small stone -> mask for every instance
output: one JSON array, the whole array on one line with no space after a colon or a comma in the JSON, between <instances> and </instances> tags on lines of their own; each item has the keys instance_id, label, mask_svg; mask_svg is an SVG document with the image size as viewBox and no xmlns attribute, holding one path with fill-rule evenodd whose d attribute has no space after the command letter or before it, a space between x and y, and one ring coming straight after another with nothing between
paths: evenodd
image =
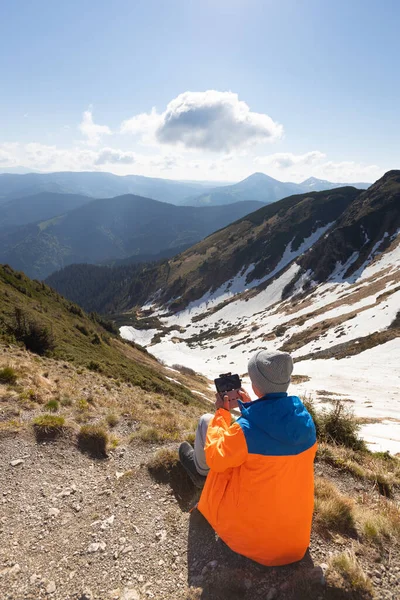
<instances>
[{"instance_id":1,"label":"small stone","mask_svg":"<svg viewBox=\"0 0 400 600\"><path fill-rule=\"evenodd\" d=\"M167 537L167 533L165 529L156 533L156 539L160 542L164 542Z\"/></svg>"},{"instance_id":2,"label":"small stone","mask_svg":"<svg viewBox=\"0 0 400 600\"><path fill-rule=\"evenodd\" d=\"M55 593L56 589L56 585L54 581L50 581L47 586L46 588L46 592L47 594L51 594Z\"/></svg>"},{"instance_id":3,"label":"small stone","mask_svg":"<svg viewBox=\"0 0 400 600\"><path fill-rule=\"evenodd\" d=\"M49 517L57 517L59 515L60 511L58 508L53 507L49 509L48 514Z\"/></svg>"},{"instance_id":4,"label":"small stone","mask_svg":"<svg viewBox=\"0 0 400 600\"><path fill-rule=\"evenodd\" d=\"M89 554L90 553L93 553L98 551L100 547L100 543L96 542L94 542L89 545L87 550Z\"/></svg>"},{"instance_id":5,"label":"small stone","mask_svg":"<svg viewBox=\"0 0 400 600\"><path fill-rule=\"evenodd\" d=\"M79 598L79 600L91 600L93 599L93 595L91 591L89 590L87 590L83 592Z\"/></svg>"},{"instance_id":6,"label":"small stone","mask_svg":"<svg viewBox=\"0 0 400 600\"><path fill-rule=\"evenodd\" d=\"M266 597L266 600L273 600L276 598L277 594L277 589L272 587L269 591Z\"/></svg>"},{"instance_id":7,"label":"small stone","mask_svg":"<svg viewBox=\"0 0 400 600\"><path fill-rule=\"evenodd\" d=\"M103 521L100 528L103 530L112 525L114 521L115 517L116 516L112 515L111 516Z\"/></svg>"},{"instance_id":8,"label":"small stone","mask_svg":"<svg viewBox=\"0 0 400 600\"><path fill-rule=\"evenodd\" d=\"M218 565L218 561L216 560L212 560L214 561L210 561L207 566L213 569L215 569Z\"/></svg>"},{"instance_id":9,"label":"small stone","mask_svg":"<svg viewBox=\"0 0 400 600\"><path fill-rule=\"evenodd\" d=\"M8 574L10 575L14 575L18 574L21 570L20 564L16 563L8 570Z\"/></svg>"},{"instance_id":10,"label":"small stone","mask_svg":"<svg viewBox=\"0 0 400 600\"><path fill-rule=\"evenodd\" d=\"M247 590L251 588L252 586L252 581L249 579L245 579L244 581L244 585Z\"/></svg>"},{"instance_id":11,"label":"small stone","mask_svg":"<svg viewBox=\"0 0 400 600\"><path fill-rule=\"evenodd\" d=\"M139 594L136 589L132 588L124 588L123 593L121 597L121 600L140 600L140 598Z\"/></svg>"},{"instance_id":12,"label":"small stone","mask_svg":"<svg viewBox=\"0 0 400 600\"><path fill-rule=\"evenodd\" d=\"M22 459L14 459L16 460L12 460L10 463L11 466L14 467L19 465L24 464L24 460Z\"/></svg>"},{"instance_id":13,"label":"small stone","mask_svg":"<svg viewBox=\"0 0 400 600\"><path fill-rule=\"evenodd\" d=\"M39 578L36 574L32 574L30 578L30 584L33 585L35 584L37 579L39 579Z\"/></svg>"}]
</instances>

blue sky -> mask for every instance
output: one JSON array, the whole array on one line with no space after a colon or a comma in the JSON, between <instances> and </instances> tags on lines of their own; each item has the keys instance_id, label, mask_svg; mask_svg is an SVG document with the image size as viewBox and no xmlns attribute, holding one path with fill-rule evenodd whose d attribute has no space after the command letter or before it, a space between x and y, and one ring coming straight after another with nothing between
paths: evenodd
<instances>
[{"instance_id":1,"label":"blue sky","mask_svg":"<svg viewBox=\"0 0 400 600\"><path fill-rule=\"evenodd\" d=\"M400 4L394 0L195 0L79 0L62 3L48 0L5 2L0 3L0 44L1 78L0 109L0 169L19 166L40 170L106 170L120 174L133 173L170 178L236 180L259 170L283 180L300 180L312 175L336 181L374 180L389 168L400 168L400 80L398 76Z\"/></svg>"}]
</instances>

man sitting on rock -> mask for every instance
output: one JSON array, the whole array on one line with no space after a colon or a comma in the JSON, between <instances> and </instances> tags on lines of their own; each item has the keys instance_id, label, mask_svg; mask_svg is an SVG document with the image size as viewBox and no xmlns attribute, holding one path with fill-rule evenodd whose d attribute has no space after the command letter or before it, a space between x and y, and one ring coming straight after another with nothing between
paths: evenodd
<instances>
[{"instance_id":1,"label":"man sitting on rock","mask_svg":"<svg viewBox=\"0 0 400 600\"><path fill-rule=\"evenodd\" d=\"M254 393L259 398L253 402L244 390L239 391L241 416L232 423L228 395L222 401L217 393L216 413L201 416L197 430L194 449L185 441L179 448L180 460L194 483L203 489L198 508L218 534L232 550L265 565L271 566L288 564L302 559L309 545L313 510L314 486L313 464L317 447L315 426L310 415L298 397L287 394L293 367L292 357L284 352L259 351L248 362L248 371Z\"/></svg>"}]
</instances>

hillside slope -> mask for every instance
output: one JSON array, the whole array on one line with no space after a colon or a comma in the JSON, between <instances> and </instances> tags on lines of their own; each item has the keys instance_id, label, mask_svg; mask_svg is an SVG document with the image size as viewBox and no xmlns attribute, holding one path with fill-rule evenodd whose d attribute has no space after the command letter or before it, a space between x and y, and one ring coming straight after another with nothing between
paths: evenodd
<instances>
[{"instance_id":1,"label":"hillside slope","mask_svg":"<svg viewBox=\"0 0 400 600\"><path fill-rule=\"evenodd\" d=\"M92 198L85 196L73 194L59 194L48 192L44 192L33 195L20 198L16 198L10 201L0 204L0 229L5 227L25 225L29 223L35 223L40 221L47 220L90 202Z\"/></svg>"},{"instance_id":2,"label":"hillside slope","mask_svg":"<svg viewBox=\"0 0 400 600\"><path fill-rule=\"evenodd\" d=\"M4 343L13 343L17 342L41 355L69 362L81 369L86 369L131 383L147 391L160 392L186 403L195 400L190 391L183 386L174 384L163 375L160 366L154 358L131 345L121 342L111 324L95 314L87 315L78 307L41 282L31 280L21 273L15 271L7 266L0 266L0 340Z\"/></svg>"},{"instance_id":3,"label":"hillside slope","mask_svg":"<svg viewBox=\"0 0 400 600\"><path fill-rule=\"evenodd\" d=\"M215 233L182 254L169 260L160 289L160 300L163 304L173 299L172 310L184 308L188 303L199 300L210 292L215 295L224 293L231 295L247 287L254 287L267 278L271 278L296 257L308 250L332 225L336 220L361 192L353 188L340 188L332 191L308 193L289 197L262 208L246 216L224 229Z\"/></svg>"},{"instance_id":4,"label":"hillside slope","mask_svg":"<svg viewBox=\"0 0 400 600\"><path fill-rule=\"evenodd\" d=\"M104 312L121 312L147 301L150 296L159 291L158 300L164 303L174 299L173 310L177 309L226 283L231 293L235 291L230 280L241 271L241 284L257 285L257 279L268 272L272 278L274 270L282 268L279 264L281 257L290 246L291 250L286 252L284 261L286 265L294 257L313 244L360 192L352 188L342 188L333 191L293 196L264 207L240 219L231 225L213 234L176 257L157 266L145 265L141 272L137 267L109 270L72 265L64 270L53 274L48 282L64 294L85 306ZM86 282L90 282L90 293Z\"/></svg>"},{"instance_id":5,"label":"hillside slope","mask_svg":"<svg viewBox=\"0 0 400 600\"><path fill-rule=\"evenodd\" d=\"M196 243L205 236L250 212L261 205L256 202L240 202L230 206L201 208L191 207L179 207L147 198L129 195L108 199L95 200L67 213L41 223L0 230L0 260L36 278L44 278L54 271L68 264L84 262L95 263L145 254L155 255L162 251Z\"/></svg>"}]
</instances>

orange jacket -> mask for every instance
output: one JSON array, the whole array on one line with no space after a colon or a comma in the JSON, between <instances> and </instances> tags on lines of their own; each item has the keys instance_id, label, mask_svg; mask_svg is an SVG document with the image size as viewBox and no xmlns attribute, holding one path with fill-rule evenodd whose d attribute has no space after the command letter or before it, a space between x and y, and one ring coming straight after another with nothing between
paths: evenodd
<instances>
[{"instance_id":1,"label":"orange jacket","mask_svg":"<svg viewBox=\"0 0 400 600\"><path fill-rule=\"evenodd\" d=\"M312 419L299 398L282 393L268 395L254 402L240 403L241 417L231 425L231 414L223 409L218 409L208 427L205 449L207 463L210 469L199 503L198 508L219 535L232 550L265 565L271 566L288 564L300 560L309 546L313 508L314 486L313 464L317 446L315 428Z\"/></svg>"}]
</instances>

